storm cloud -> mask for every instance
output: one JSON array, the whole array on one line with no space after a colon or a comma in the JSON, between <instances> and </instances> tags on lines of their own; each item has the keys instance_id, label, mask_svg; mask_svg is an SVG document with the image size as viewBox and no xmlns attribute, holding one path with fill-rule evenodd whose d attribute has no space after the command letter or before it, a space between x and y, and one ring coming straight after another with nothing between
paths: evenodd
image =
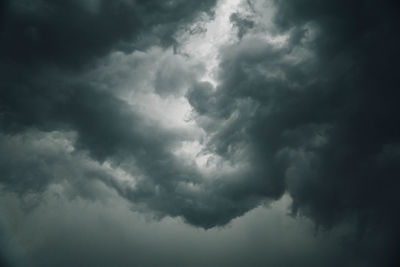
<instances>
[{"instance_id":1,"label":"storm cloud","mask_svg":"<svg viewBox=\"0 0 400 267\"><path fill-rule=\"evenodd\" d=\"M394 1L316 1L312 0L186 1L23 1L4 1L0 8L0 183L2 198L0 222L1 260L11 266L267 266L397 266L400 235L397 210L400 169L400 135L398 77L399 48L397 5ZM186 254L175 257L174 238L182 242L176 245ZM77 241L87 245L81 249L72 248ZM274 229L286 232L281 241ZM43 225L47 228L39 235L33 233ZM81 254L81 262L71 260ZM264 248L269 250L268 257L264 257ZM291 242L305 245L296 248ZM61 251L70 251L71 255L63 255ZM241 250L243 258L235 259ZM161 260L151 258L154 252ZM22 227L13 228L13 221Z\"/></svg>"}]
</instances>

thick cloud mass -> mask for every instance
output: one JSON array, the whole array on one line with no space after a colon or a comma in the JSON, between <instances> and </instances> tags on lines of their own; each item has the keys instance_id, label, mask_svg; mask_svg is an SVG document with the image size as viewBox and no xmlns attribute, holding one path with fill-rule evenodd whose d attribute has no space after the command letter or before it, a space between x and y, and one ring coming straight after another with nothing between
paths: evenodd
<instances>
[{"instance_id":1,"label":"thick cloud mass","mask_svg":"<svg viewBox=\"0 0 400 267\"><path fill-rule=\"evenodd\" d=\"M189 21L193 16L202 11L206 11L216 2L212 0L198 1L119 1L98 0L70 1L49 1L45 0L39 1L24 0L20 1L4 1L5 10L1 26L2 32L0 51L1 58L33 65L40 63L47 62L59 65L70 65L77 66L96 56L104 54L113 49L127 49L131 50L135 48L129 45L131 40L138 40L136 46L141 47L154 42L169 43L173 42L172 35L178 24Z\"/></svg>"},{"instance_id":2,"label":"thick cloud mass","mask_svg":"<svg viewBox=\"0 0 400 267\"><path fill-rule=\"evenodd\" d=\"M284 198L291 198L290 213L290 225L303 224L306 217L319 228L333 232L325 248L309 245L313 252L323 255L313 258L309 251L294 253L291 245L279 243L281 250L294 255L298 261L287 260L284 254L268 259L257 256L259 248L246 252L243 261L221 260L221 254L205 264L211 266L233 266L237 264L256 266L339 266L398 266L396 248L400 246L399 218L397 210L400 169L400 135L398 70L400 39L396 31L400 24L397 14L398 4L393 1L368 1L260 0L238 1L237 10L217 9L217 18L212 18L216 1L132 1L128 0L34 1L1 1L0 12L0 182L9 219L0 216L0 245L6 243L0 254L0 260L18 266L30 266L25 260L17 261L19 249L9 242L18 231L11 227L12 222L28 218L39 225L58 208L44 203L57 202L52 194L60 197L62 208L74 216L90 202L89 213L101 210L97 203L102 203L106 214L122 216L129 208L157 218L181 217L186 224L207 229L224 226L260 205L267 205ZM46 241L35 250L21 244L36 264L43 266L76 264L61 255L38 261L61 235L54 228L64 224L56 220ZM118 266L125 266L132 262L145 266L159 266L159 262L140 257L134 261L127 252L132 245L137 251L145 250L138 241L126 240L126 247L109 251L110 258L119 257ZM229 28L237 36L223 35L201 40L219 29L207 28L207 20L215 19L223 29L221 14L225 15ZM196 262L187 257L167 263L171 266L198 266L201 257L194 255ZM96 225L93 230L100 242L115 242L118 238L101 234L104 225ZM87 251L82 264L101 264L89 256L106 248L96 247ZM88 217L76 222L73 236L79 236L79 224L97 224ZM158 245L150 245L144 241L144 246L154 247L157 253L170 260ZM56 253L69 248L73 242L67 238ZM121 206L121 210L110 212L110 203ZM123 236L132 229L128 227L114 233ZM211 46L220 40L228 40L216 48ZM230 248L220 252L230 254L238 249ZM106 224L120 225L117 221L106 220ZM184 47L195 46L189 53ZM27 232L36 231L24 225ZM151 234L141 236L146 241ZM200 249L204 255L212 252ZM17 205L15 213L8 212ZM261 245L270 246L256 238Z\"/></svg>"},{"instance_id":3,"label":"thick cloud mass","mask_svg":"<svg viewBox=\"0 0 400 267\"><path fill-rule=\"evenodd\" d=\"M398 24L396 5L388 1L358 1L350 3L339 1L320 3L316 1L276 1L277 13L275 19L278 31L289 32L289 43L278 48L270 46L263 40L250 35L243 37L242 41L224 49L220 75L221 84L214 93L205 85L197 85L188 97L191 103L201 116L208 116L218 120L232 120L226 126L209 130L213 136L209 144L210 149L223 156L235 160L235 153L246 149L251 156L252 169L258 171L245 180L257 188L248 188L246 194L261 194L269 197L281 194L286 189L293 198L293 211L311 217L318 225L329 227L344 221L355 221L360 238L374 239L366 250L375 251L384 251L382 258L384 264L395 264L394 258L399 232L397 228L399 221L396 209L399 199L396 191L399 185L399 144L400 132L398 115L398 80L399 38L395 30ZM383 243L379 243L373 238L384 239Z\"/></svg>"}]
</instances>

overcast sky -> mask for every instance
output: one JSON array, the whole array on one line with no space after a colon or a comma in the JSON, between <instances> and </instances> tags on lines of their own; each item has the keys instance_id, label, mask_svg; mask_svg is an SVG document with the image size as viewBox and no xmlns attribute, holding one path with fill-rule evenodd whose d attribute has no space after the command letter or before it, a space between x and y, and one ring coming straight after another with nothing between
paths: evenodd
<instances>
[{"instance_id":1,"label":"overcast sky","mask_svg":"<svg viewBox=\"0 0 400 267\"><path fill-rule=\"evenodd\" d=\"M0 0L0 265L8 267L132 266L233 267L396 267L400 261L397 251L400 246L399 190L400 186L400 136L399 77L400 47L398 3L387 0L105 0Z\"/></svg>"}]
</instances>

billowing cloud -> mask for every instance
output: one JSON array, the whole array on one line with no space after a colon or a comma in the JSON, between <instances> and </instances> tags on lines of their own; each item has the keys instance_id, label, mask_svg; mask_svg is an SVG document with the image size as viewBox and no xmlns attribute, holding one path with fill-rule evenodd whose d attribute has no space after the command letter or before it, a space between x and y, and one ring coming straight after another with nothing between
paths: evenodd
<instances>
[{"instance_id":1,"label":"billowing cloud","mask_svg":"<svg viewBox=\"0 0 400 267\"><path fill-rule=\"evenodd\" d=\"M361 239L384 238L385 246L379 249L383 262L390 265L395 253L390 247L394 247L399 233L397 227L399 218L396 214L397 195L395 190L399 173L397 154L399 141L399 128L395 114L397 109L396 70L398 37L389 25L397 25L396 15L392 12L393 6L387 2L381 3L371 2L346 5L340 2L320 4L309 1L276 1L276 31L286 35L287 41L277 42L277 37L265 38L260 30L253 29L238 42L223 49L219 77L221 84L214 90L204 84L195 85L187 98L197 111L200 122L204 115L212 120L230 122L208 130L212 137L208 143L208 148L219 155L234 161L245 161L245 157L235 157L243 151L255 175L245 177L245 184L250 185L243 194L271 197L280 196L286 189L293 198L293 211L311 217L319 226L330 227L342 222L355 222ZM367 251L374 251L376 247L370 244Z\"/></svg>"},{"instance_id":2,"label":"billowing cloud","mask_svg":"<svg viewBox=\"0 0 400 267\"><path fill-rule=\"evenodd\" d=\"M2 24L2 40L0 48L2 58L27 64L42 64L46 62L63 66L78 66L97 56L106 54L111 50L132 50L136 48L141 48L153 43L172 43L173 39L171 37L175 29L203 11L207 11L216 1L129 1L107 1L101 0L67 1L36 1L24 0L22 1L5 1L4 16ZM132 41L136 41L133 46Z\"/></svg>"},{"instance_id":3,"label":"billowing cloud","mask_svg":"<svg viewBox=\"0 0 400 267\"><path fill-rule=\"evenodd\" d=\"M389 1L332 1L322 4L314 0L186 1L24 1L6 1L1 8L0 35L0 183L6 204L1 208L15 207L14 220L48 225L47 240L38 245L31 244L22 237L15 238L18 244L4 241L20 234L32 237L33 228L24 224L25 234L11 227L13 219L0 218L0 241L8 244L0 256L18 265L65 266L77 265L59 253L63 250L71 251L72 240L64 239L47 260L39 259L61 236L56 227L66 227L62 221L47 221L57 208L51 203L58 203L74 218L87 207L88 216L76 221L69 236L80 236L80 225L85 229L92 225L96 243L116 240L130 231L144 231L142 242L129 239L119 249L88 244L94 249L83 249L85 265L98 265L118 257L117 267L133 263L146 266L160 266L159 262L141 256L135 260L127 252L132 248L150 256L152 247L169 262L171 255L160 252L163 245L149 244L151 230L161 234L172 229L183 235L189 233L201 243L197 249L207 255L211 231L242 221L249 224L253 214L287 200L279 212L289 211L291 216L268 212L295 228L287 238L293 242L310 242L310 251L299 249L296 253L291 243L278 242L279 252L268 259L261 257L258 247L244 248L244 261L230 261L219 255L201 264L201 256L191 253L167 264L189 266L275 265L280 266L395 266L399 235L396 207L400 159L397 78L398 46L396 4ZM116 220L105 220L105 224L120 226L124 229L103 235L104 226L90 218L103 211L111 216L121 217L138 226L131 228ZM305 224L330 231L330 237L320 232L318 237L304 237ZM146 229L145 223L138 223L138 216L151 216L151 224L161 225L159 230ZM107 259L94 259L89 255L102 250L109 251ZM275 251L272 245L254 237L254 241ZM237 253L237 249L229 246L219 253ZM293 261L285 259L284 252L295 255ZM231 234L235 237L244 233L236 228ZM327 243L326 247L320 248L314 242ZM265 225L270 228L278 227L278 222ZM170 219L174 226L161 226ZM19 246L26 254L18 257ZM311 251L322 254L313 259ZM194 227L209 229L207 233ZM254 221L264 220L263 214ZM132 215L123 215L131 209Z\"/></svg>"}]
</instances>

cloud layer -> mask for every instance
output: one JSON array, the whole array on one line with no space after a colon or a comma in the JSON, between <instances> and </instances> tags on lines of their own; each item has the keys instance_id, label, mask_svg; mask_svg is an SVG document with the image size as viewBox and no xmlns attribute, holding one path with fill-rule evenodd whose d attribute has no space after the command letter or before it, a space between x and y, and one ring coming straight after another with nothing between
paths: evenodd
<instances>
[{"instance_id":1,"label":"cloud layer","mask_svg":"<svg viewBox=\"0 0 400 267\"><path fill-rule=\"evenodd\" d=\"M105 211L109 203L159 218L181 218L190 225L207 229L224 226L262 205L266 206L289 198L290 224L302 224L308 219L319 228L331 231L334 237L325 239L336 243L318 251L327 256L311 260L308 252L298 264L306 266L326 265L334 256L340 266L394 266L397 262L396 249L399 239L397 207L400 169L400 125L398 115L398 63L400 40L395 30L399 24L396 12L397 4L391 1L331 1L322 4L313 0L285 1L145 1L5 1L1 8L0 39L0 184L8 206L21 201L30 203L27 208L47 218L52 214L54 198L45 196L56 190L62 199L62 209L81 210L85 203L103 203ZM346 239L342 247L352 252L338 257L331 254L341 249L337 244L343 235ZM252 253L245 253L250 265L266 265L266 259L250 260ZM278 266L295 266L293 262L284 262L283 255L272 263ZM208 265L233 265L217 256ZM126 255L110 253L121 258L120 266L133 261ZM49 266L66 260L49 259L47 263L34 261L43 266ZM5 225L0 237L17 233ZM136 264L155 266L161 264L144 260ZM198 266L187 258L178 264ZM1 253L8 259L17 249ZM115 238L100 234L99 241ZM90 206L90 212L99 212L99 206ZM16 221L31 215L15 215ZM126 246L140 246L127 241Z\"/></svg>"}]
</instances>

